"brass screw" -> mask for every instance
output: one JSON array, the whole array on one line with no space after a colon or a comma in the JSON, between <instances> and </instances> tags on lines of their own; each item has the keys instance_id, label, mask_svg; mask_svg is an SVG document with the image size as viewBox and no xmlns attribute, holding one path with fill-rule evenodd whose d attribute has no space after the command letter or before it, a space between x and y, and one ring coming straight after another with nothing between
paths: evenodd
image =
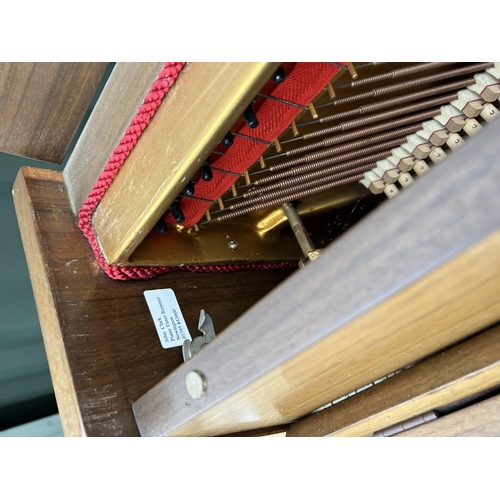
<instances>
[{"instance_id":1,"label":"brass screw","mask_svg":"<svg viewBox=\"0 0 500 500\"><path fill-rule=\"evenodd\" d=\"M358 78L358 74L352 62L347 62L347 67L352 79L354 80Z\"/></svg>"},{"instance_id":2,"label":"brass screw","mask_svg":"<svg viewBox=\"0 0 500 500\"><path fill-rule=\"evenodd\" d=\"M236 251L237 250L239 246L238 242L234 240L230 240L229 242L228 240L228 246L232 251Z\"/></svg>"},{"instance_id":3,"label":"brass screw","mask_svg":"<svg viewBox=\"0 0 500 500\"><path fill-rule=\"evenodd\" d=\"M307 256L309 260L309 261L313 261L317 259L320 255L321 251L319 250L312 250L314 251L310 251Z\"/></svg>"},{"instance_id":4,"label":"brass screw","mask_svg":"<svg viewBox=\"0 0 500 500\"><path fill-rule=\"evenodd\" d=\"M188 392L193 399L198 399L206 393L207 383L206 379L202 373L198 371L192 371L187 374L186 379L186 387Z\"/></svg>"}]
</instances>

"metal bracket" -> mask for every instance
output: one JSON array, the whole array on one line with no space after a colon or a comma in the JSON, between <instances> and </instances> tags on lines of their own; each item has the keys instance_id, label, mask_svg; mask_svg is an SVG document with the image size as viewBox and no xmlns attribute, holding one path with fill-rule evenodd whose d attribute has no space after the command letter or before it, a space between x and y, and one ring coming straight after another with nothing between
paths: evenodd
<instances>
[{"instance_id":1,"label":"metal bracket","mask_svg":"<svg viewBox=\"0 0 500 500\"><path fill-rule=\"evenodd\" d=\"M307 262L315 260L319 257L321 250L315 249L308 232L307 232L297 211L293 205L287 202L281 205L282 208L288 220L299 245L304 255L305 259L301 259L299 262L299 267L304 267Z\"/></svg>"},{"instance_id":2,"label":"metal bracket","mask_svg":"<svg viewBox=\"0 0 500 500\"><path fill-rule=\"evenodd\" d=\"M212 319L202 308L200 314L198 326L198 330L204 334L195 338L191 341L189 340L185 340L182 346L182 352L184 360L185 361L189 360L207 344L213 340L216 336Z\"/></svg>"}]
</instances>

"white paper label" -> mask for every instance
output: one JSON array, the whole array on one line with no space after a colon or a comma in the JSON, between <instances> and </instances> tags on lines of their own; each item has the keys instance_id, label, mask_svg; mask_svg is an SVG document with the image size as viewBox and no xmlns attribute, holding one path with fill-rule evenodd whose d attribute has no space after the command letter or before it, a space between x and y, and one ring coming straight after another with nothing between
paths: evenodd
<instances>
[{"instance_id":1,"label":"white paper label","mask_svg":"<svg viewBox=\"0 0 500 500\"><path fill-rule=\"evenodd\" d=\"M163 348L177 347L182 345L186 339L192 340L175 295L172 289L145 290L144 295L148 306L156 327L157 332Z\"/></svg>"}]
</instances>

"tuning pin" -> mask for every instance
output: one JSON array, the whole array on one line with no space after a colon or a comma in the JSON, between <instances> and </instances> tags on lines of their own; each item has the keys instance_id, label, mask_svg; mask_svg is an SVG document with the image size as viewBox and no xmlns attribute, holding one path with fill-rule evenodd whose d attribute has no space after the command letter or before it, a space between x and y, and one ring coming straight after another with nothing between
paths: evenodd
<instances>
[{"instance_id":1,"label":"tuning pin","mask_svg":"<svg viewBox=\"0 0 500 500\"><path fill-rule=\"evenodd\" d=\"M307 106L312 117L315 120L319 118L319 116L315 108L313 103L312 102L307 105Z\"/></svg>"},{"instance_id":2,"label":"tuning pin","mask_svg":"<svg viewBox=\"0 0 500 500\"><path fill-rule=\"evenodd\" d=\"M358 74L352 62L347 62L347 68L350 74L352 79L354 80L358 78Z\"/></svg>"},{"instance_id":3,"label":"tuning pin","mask_svg":"<svg viewBox=\"0 0 500 500\"><path fill-rule=\"evenodd\" d=\"M175 222L180 223L184 222L185 218L183 213L180 208L179 200L175 200L172 204L169 209L175 221Z\"/></svg>"},{"instance_id":4,"label":"tuning pin","mask_svg":"<svg viewBox=\"0 0 500 500\"><path fill-rule=\"evenodd\" d=\"M221 144L227 147L231 146L233 144L234 140L234 138L231 132L229 131L223 138L221 142Z\"/></svg>"},{"instance_id":5,"label":"tuning pin","mask_svg":"<svg viewBox=\"0 0 500 500\"><path fill-rule=\"evenodd\" d=\"M243 118L244 120L251 129L256 128L259 124L258 120L256 116L251 107L252 106L248 106L243 113Z\"/></svg>"},{"instance_id":6,"label":"tuning pin","mask_svg":"<svg viewBox=\"0 0 500 500\"><path fill-rule=\"evenodd\" d=\"M210 167L210 157L207 158L207 159L199 169L198 171L200 176L202 180L206 181L210 181L213 177L213 175L212 171Z\"/></svg>"},{"instance_id":7,"label":"tuning pin","mask_svg":"<svg viewBox=\"0 0 500 500\"><path fill-rule=\"evenodd\" d=\"M336 98L335 90L334 89L331 83L332 82L328 82L327 86L327 90L330 98L332 100Z\"/></svg>"},{"instance_id":8,"label":"tuning pin","mask_svg":"<svg viewBox=\"0 0 500 500\"><path fill-rule=\"evenodd\" d=\"M157 230L160 234L165 234L168 232L167 227L162 217L156 224L155 226Z\"/></svg>"},{"instance_id":9,"label":"tuning pin","mask_svg":"<svg viewBox=\"0 0 500 500\"><path fill-rule=\"evenodd\" d=\"M195 188L193 182L189 181L186 185L183 190L183 194L188 197L189 197L193 196L195 192Z\"/></svg>"},{"instance_id":10,"label":"tuning pin","mask_svg":"<svg viewBox=\"0 0 500 500\"><path fill-rule=\"evenodd\" d=\"M286 78L286 73L282 66L280 66L276 71L271 78L271 79L273 82L278 84L283 82Z\"/></svg>"}]
</instances>

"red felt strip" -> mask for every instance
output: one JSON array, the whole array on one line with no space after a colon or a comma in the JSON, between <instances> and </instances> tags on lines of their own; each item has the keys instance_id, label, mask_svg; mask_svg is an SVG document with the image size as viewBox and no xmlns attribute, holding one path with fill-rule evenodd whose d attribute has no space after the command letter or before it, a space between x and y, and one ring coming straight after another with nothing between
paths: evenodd
<instances>
[{"instance_id":1,"label":"red felt strip","mask_svg":"<svg viewBox=\"0 0 500 500\"><path fill-rule=\"evenodd\" d=\"M271 96L303 106L308 104L324 89L327 84L338 72L340 68L327 63L296 63L294 67L286 79L271 92ZM290 125L291 121L297 117L301 110L295 106L289 105L274 100L266 99L256 113L259 123L258 127L252 129L245 124L238 133L271 143ZM256 162L268 145L235 136L233 145L228 148L227 152L211 165L218 169L241 174ZM196 197L213 200L223 195L235 181L233 176L214 171L212 180L207 182L201 181L197 184ZM185 217L184 226L191 226L198 222L209 207L211 203L185 198L181 200L180 207ZM174 223L172 216L168 213L164 220L170 223Z\"/></svg>"}]
</instances>

